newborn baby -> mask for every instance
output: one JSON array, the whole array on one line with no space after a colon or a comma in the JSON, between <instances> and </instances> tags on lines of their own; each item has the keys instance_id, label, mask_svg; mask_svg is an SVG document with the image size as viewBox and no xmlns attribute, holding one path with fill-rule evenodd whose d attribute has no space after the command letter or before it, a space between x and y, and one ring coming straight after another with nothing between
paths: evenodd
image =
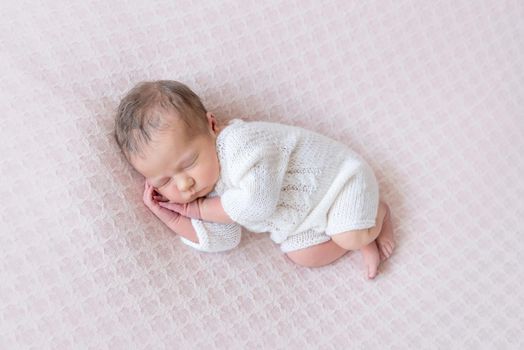
<instances>
[{"instance_id":1,"label":"newborn baby","mask_svg":"<svg viewBox=\"0 0 524 350\"><path fill-rule=\"evenodd\" d=\"M314 132L300 128L276 123L247 121L235 119L226 125L221 125L213 114L207 111L198 96L182 83L164 80L138 83L121 101L116 115L115 134L118 143L126 158L135 169L145 177L143 201L150 210L188 245L201 251L215 252L233 249L240 241L242 226L253 232L269 232L271 238L292 261L302 266L315 267L330 264L350 250L361 250L365 265L367 277L371 279L376 276L380 262L390 257L395 246L388 205L379 201L379 189L373 172L365 161L343 144Z\"/></svg>"}]
</instances>

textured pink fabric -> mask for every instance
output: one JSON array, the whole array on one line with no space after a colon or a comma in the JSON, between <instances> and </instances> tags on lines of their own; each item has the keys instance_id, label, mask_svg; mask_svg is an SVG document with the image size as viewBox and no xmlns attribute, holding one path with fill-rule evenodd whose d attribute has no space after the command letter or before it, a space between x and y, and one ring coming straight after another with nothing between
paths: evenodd
<instances>
[{"instance_id":1,"label":"textured pink fabric","mask_svg":"<svg viewBox=\"0 0 524 350\"><path fill-rule=\"evenodd\" d=\"M202 1L178 1L80 1L5 1L0 12L0 106L2 113L0 133L0 195L2 199L0 246L0 348L162 349L167 348L274 349L410 348L523 349L524 266L518 258L524 250L524 157L524 2L516 0L462 1ZM140 80L176 79L189 84L221 119L240 117L289 123L318 131L342 141L364 156L377 174L383 198L390 204L399 247L374 282L366 281L359 253L351 253L332 265L318 270L298 267L285 258L266 235L245 234L239 248L228 253L206 254L191 250L150 214L141 201L142 179L125 163L112 137L112 115L122 94Z\"/></svg>"}]
</instances>

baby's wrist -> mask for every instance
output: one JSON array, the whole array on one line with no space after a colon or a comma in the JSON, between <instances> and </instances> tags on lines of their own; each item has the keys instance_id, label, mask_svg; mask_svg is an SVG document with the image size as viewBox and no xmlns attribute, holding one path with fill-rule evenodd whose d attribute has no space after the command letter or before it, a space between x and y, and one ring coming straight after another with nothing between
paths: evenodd
<instances>
[{"instance_id":1,"label":"baby's wrist","mask_svg":"<svg viewBox=\"0 0 524 350\"><path fill-rule=\"evenodd\" d=\"M205 197L207 198L199 198L198 201L198 211L199 219L204 220L204 219L207 215L208 211L208 208L209 198Z\"/></svg>"},{"instance_id":2,"label":"baby's wrist","mask_svg":"<svg viewBox=\"0 0 524 350\"><path fill-rule=\"evenodd\" d=\"M198 243L197 233L192 223L190 218L184 216L180 216L175 220L170 223L165 223L174 233L192 241Z\"/></svg>"},{"instance_id":3,"label":"baby's wrist","mask_svg":"<svg viewBox=\"0 0 524 350\"><path fill-rule=\"evenodd\" d=\"M222 206L220 197L214 197L210 198L206 198L201 202L199 206L201 216L201 220L211 222L220 223L224 223L229 224L234 222L225 212Z\"/></svg>"}]
</instances>

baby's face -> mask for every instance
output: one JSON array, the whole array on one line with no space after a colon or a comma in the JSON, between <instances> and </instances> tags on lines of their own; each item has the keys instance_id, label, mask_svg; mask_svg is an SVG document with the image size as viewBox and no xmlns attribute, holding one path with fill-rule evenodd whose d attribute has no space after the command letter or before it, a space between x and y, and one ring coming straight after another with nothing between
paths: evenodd
<instances>
[{"instance_id":1,"label":"baby's face","mask_svg":"<svg viewBox=\"0 0 524 350\"><path fill-rule=\"evenodd\" d=\"M214 117L208 113L209 125L209 130L206 134L191 138L183 133L180 128L174 130L158 131L152 135L152 139L144 150L144 157L134 157L130 160L135 169L143 175L148 183L154 187L156 191L166 197L170 202L187 203L204 196L211 192L219 178L220 170L216 147L216 138L218 131Z\"/></svg>"}]
</instances>

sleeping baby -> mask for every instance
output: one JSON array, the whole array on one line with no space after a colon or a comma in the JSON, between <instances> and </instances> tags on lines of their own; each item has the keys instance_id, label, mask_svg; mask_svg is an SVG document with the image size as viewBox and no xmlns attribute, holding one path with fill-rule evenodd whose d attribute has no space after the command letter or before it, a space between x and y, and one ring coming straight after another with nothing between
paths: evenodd
<instances>
[{"instance_id":1,"label":"sleeping baby","mask_svg":"<svg viewBox=\"0 0 524 350\"><path fill-rule=\"evenodd\" d=\"M254 233L267 232L291 261L303 266L316 267L332 263L350 250L361 250L367 278L375 278L380 262L390 257L395 246L388 205L379 200L378 184L371 168L362 158L343 144L317 133L298 127L268 122L234 119L223 126L212 113L207 111L198 96L185 85L177 81L162 80L137 84L122 100L116 113L115 132L116 140L129 163L145 178L143 200L146 206L186 244L200 251L219 252L235 248L240 242L242 226Z\"/></svg>"}]
</instances>

